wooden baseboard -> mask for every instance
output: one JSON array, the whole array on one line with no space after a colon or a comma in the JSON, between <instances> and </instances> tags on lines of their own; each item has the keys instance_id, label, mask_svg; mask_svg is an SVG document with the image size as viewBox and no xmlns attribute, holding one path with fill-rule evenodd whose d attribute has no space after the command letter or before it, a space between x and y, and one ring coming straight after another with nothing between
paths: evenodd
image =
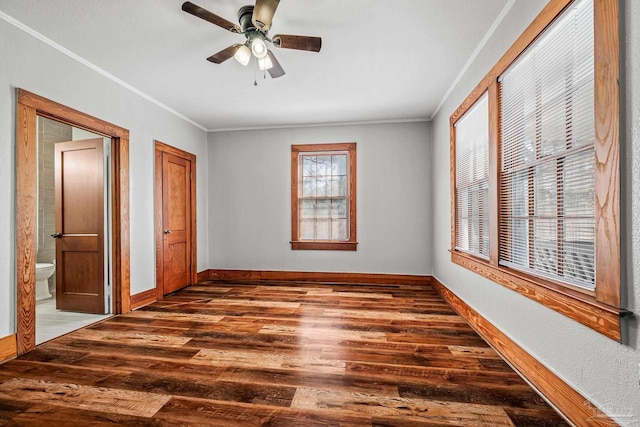
<instances>
[{"instance_id":1,"label":"wooden baseboard","mask_svg":"<svg viewBox=\"0 0 640 427\"><path fill-rule=\"evenodd\" d=\"M212 280L210 277L210 272L213 270L208 269L197 273L197 283L200 283L204 281L211 280Z\"/></svg>"},{"instance_id":2,"label":"wooden baseboard","mask_svg":"<svg viewBox=\"0 0 640 427\"><path fill-rule=\"evenodd\" d=\"M335 283L351 283L384 284L420 285L427 286L431 284L432 277L419 275L382 274L376 273L351 273L317 272L281 271L245 270L232 270L211 269L198 273L198 282L209 280L263 280L286 281L309 281Z\"/></svg>"},{"instance_id":3,"label":"wooden baseboard","mask_svg":"<svg viewBox=\"0 0 640 427\"><path fill-rule=\"evenodd\" d=\"M1 338L0 339L0 362L16 357L17 353L16 340L16 336L17 335L14 334Z\"/></svg>"},{"instance_id":4,"label":"wooden baseboard","mask_svg":"<svg viewBox=\"0 0 640 427\"><path fill-rule=\"evenodd\" d=\"M146 291L141 292L133 295L131 295L130 301L130 305L131 311L141 307L157 301L157 292L155 287Z\"/></svg>"},{"instance_id":5,"label":"wooden baseboard","mask_svg":"<svg viewBox=\"0 0 640 427\"><path fill-rule=\"evenodd\" d=\"M567 418L577 426L615 426L619 425L601 411L591 402L557 376L523 349L435 278L433 278L432 285L442 296L470 325L477 332L526 380Z\"/></svg>"}]
</instances>

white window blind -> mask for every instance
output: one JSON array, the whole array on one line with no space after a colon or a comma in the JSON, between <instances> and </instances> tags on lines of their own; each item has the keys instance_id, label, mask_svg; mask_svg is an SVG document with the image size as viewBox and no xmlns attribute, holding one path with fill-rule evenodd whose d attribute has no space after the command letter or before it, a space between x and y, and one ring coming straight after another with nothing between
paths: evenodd
<instances>
[{"instance_id":1,"label":"white window blind","mask_svg":"<svg viewBox=\"0 0 640 427\"><path fill-rule=\"evenodd\" d=\"M489 164L489 115L488 96L486 92L476 103L455 125L456 177L455 223L456 249L485 257L489 257L489 211L488 188Z\"/></svg>"},{"instance_id":2,"label":"white window blind","mask_svg":"<svg viewBox=\"0 0 640 427\"><path fill-rule=\"evenodd\" d=\"M505 71L500 80L501 116L500 232L500 264L567 283L591 290L595 289L595 206L594 202L595 176L594 141L594 45L593 0L577 0Z\"/></svg>"}]
</instances>

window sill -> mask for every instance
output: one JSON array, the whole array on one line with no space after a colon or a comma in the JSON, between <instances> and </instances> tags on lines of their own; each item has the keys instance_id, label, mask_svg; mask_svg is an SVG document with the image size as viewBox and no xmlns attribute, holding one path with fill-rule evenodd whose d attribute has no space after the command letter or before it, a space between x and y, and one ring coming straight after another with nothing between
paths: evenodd
<instances>
[{"instance_id":1,"label":"window sill","mask_svg":"<svg viewBox=\"0 0 640 427\"><path fill-rule=\"evenodd\" d=\"M323 250L346 251L357 251L357 242L329 241L291 241L291 250Z\"/></svg>"},{"instance_id":2,"label":"window sill","mask_svg":"<svg viewBox=\"0 0 640 427\"><path fill-rule=\"evenodd\" d=\"M616 341L621 341L621 323L620 319L630 313L625 310L613 307L597 301L593 296L515 271L506 267L496 266L473 256L455 251L450 251L452 262L540 303Z\"/></svg>"}]
</instances>

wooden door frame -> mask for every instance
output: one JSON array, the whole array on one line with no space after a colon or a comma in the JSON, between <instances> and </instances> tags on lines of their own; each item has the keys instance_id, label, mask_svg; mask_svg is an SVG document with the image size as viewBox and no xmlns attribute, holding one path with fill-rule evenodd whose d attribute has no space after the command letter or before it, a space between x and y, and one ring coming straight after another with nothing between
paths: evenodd
<instances>
[{"instance_id":1,"label":"wooden door frame","mask_svg":"<svg viewBox=\"0 0 640 427\"><path fill-rule=\"evenodd\" d=\"M162 200L163 196L162 161L162 154L167 153L181 158L191 162L190 196L191 200L191 231L190 235L191 243L191 284L197 283L197 238L196 227L197 223L196 182L196 156L192 154L169 145L155 139L155 228L156 250L156 299L161 300L164 296L164 281L163 237L164 237L162 228L163 222L163 217Z\"/></svg>"},{"instance_id":2,"label":"wooden door frame","mask_svg":"<svg viewBox=\"0 0 640 427\"><path fill-rule=\"evenodd\" d=\"M18 355L35 348L35 269L37 249L36 245L37 145L37 135L36 128L37 116L41 116L98 134L112 138L112 225L111 229L112 249L112 278L113 314L130 312L130 233L129 210L129 131L58 103L18 88L16 92L17 101L16 134L16 292L17 305L16 344Z\"/></svg>"}]
</instances>

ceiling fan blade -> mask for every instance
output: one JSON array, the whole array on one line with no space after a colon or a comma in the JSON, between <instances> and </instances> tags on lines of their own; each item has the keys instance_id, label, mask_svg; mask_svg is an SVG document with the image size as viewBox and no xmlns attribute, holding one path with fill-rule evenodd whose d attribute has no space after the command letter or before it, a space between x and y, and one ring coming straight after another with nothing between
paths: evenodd
<instances>
[{"instance_id":1,"label":"ceiling fan blade","mask_svg":"<svg viewBox=\"0 0 640 427\"><path fill-rule=\"evenodd\" d=\"M214 63L219 64L233 57L238 49L243 45L241 44L235 44L222 50L207 58L207 60Z\"/></svg>"},{"instance_id":2,"label":"ceiling fan blade","mask_svg":"<svg viewBox=\"0 0 640 427\"><path fill-rule=\"evenodd\" d=\"M322 39L318 37L291 35L283 35L279 34L274 36L273 37L273 43L276 47L289 49L293 49L317 52L321 51L322 43Z\"/></svg>"},{"instance_id":3,"label":"ceiling fan blade","mask_svg":"<svg viewBox=\"0 0 640 427\"><path fill-rule=\"evenodd\" d=\"M231 22L193 3L186 1L182 6L182 10L193 15L234 33L242 33L241 29L238 25Z\"/></svg>"},{"instance_id":4,"label":"ceiling fan blade","mask_svg":"<svg viewBox=\"0 0 640 427\"><path fill-rule=\"evenodd\" d=\"M273 53L269 49L268 53L268 57L270 58L273 65L272 68L268 69L268 71L271 77L275 79L280 77L284 75L286 73L285 72Z\"/></svg>"},{"instance_id":5,"label":"ceiling fan blade","mask_svg":"<svg viewBox=\"0 0 640 427\"><path fill-rule=\"evenodd\" d=\"M260 31L267 32L271 26L272 20L280 0L256 0L252 18L252 22Z\"/></svg>"}]
</instances>

